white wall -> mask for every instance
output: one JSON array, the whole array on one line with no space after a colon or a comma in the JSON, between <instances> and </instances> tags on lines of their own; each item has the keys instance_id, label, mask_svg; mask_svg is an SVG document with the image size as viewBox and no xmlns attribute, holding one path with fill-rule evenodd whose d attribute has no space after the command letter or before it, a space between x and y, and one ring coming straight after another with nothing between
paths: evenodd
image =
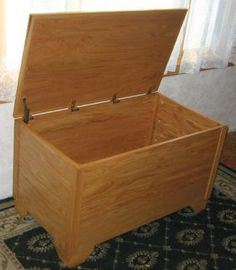
<instances>
[{"instance_id":1,"label":"white wall","mask_svg":"<svg viewBox=\"0 0 236 270\"><path fill-rule=\"evenodd\" d=\"M11 103L7 104L0 104L0 199L6 198L12 196L12 175L13 147L13 116L12 118L13 104Z\"/></svg>"},{"instance_id":2,"label":"white wall","mask_svg":"<svg viewBox=\"0 0 236 270\"><path fill-rule=\"evenodd\" d=\"M236 67L231 67L231 68L219 70L211 70L192 75L181 75L163 78L160 88L162 93L191 108L207 115L217 120L228 124L231 130L236 130ZM12 116L13 104L1 104L0 107L0 199L12 196L12 177L13 145L13 121Z\"/></svg>"},{"instance_id":3,"label":"white wall","mask_svg":"<svg viewBox=\"0 0 236 270\"><path fill-rule=\"evenodd\" d=\"M182 75L167 77L164 78L160 86L160 91L164 94L184 105L219 121L227 124L230 128L230 130L236 130L236 66L225 69L218 69L206 71L191 75Z\"/></svg>"}]
</instances>

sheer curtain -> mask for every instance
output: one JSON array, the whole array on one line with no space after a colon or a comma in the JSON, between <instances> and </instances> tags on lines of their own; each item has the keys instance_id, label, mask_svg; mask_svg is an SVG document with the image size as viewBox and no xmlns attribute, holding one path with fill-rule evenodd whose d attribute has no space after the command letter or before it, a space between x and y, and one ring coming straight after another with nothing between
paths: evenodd
<instances>
[{"instance_id":1,"label":"sheer curtain","mask_svg":"<svg viewBox=\"0 0 236 270\"><path fill-rule=\"evenodd\" d=\"M128 10L162 9L175 8L189 8L189 12L178 38L166 69L166 71L176 71L178 66L179 72L188 73L193 73L198 72L202 68L222 68L227 66L229 59L235 59L235 56L232 57L231 53L236 35L236 0L230 0L150 0L146 1L140 0L26 0L22 1L16 0L0 0L0 100L13 100L15 94L16 84L22 53L29 12L30 13L62 12L67 11L95 11Z\"/></svg>"},{"instance_id":2,"label":"sheer curtain","mask_svg":"<svg viewBox=\"0 0 236 270\"><path fill-rule=\"evenodd\" d=\"M234 41L236 34L236 0L214 0L208 1L192 0L191 3L187 27L183 49L184 51L179 72L190 73L198 72L202 68L223 68L228 66L228 62L231 55Z\"/></svg>"},{"instance_id":3,"label":"sheer curtain","mask_svg":"<svg viewBox=\"0 0 236 270\"><path fill-rule=\"evenodd\" d=\"M28 19L30 13L60 12L65 11L68 7L69 1L63 0L26 0L22 1L14 0L0 0L0 31L1 29L0 36L0 100L8 101L12 101L14 98L16 86L19 70L23 49Z\"/></svg>"}]
</instances>

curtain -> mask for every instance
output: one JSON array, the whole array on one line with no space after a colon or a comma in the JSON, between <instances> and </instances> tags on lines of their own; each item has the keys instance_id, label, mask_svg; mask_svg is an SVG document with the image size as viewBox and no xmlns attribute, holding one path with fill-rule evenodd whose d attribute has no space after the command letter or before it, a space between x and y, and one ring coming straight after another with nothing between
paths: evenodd
<instances>
[{"instance_id":1,"label":"curtain","mask_svg":"<svg viewBox=\"0 0 236 270\"><path fill-rule=\"evenodd\" d=\"M93 11L128 10L158 9L179 8L190 8L182 28L166 69L166 72L179 70L182 73L196 73L202 68L222 68L227 67L229 59L235 61L236 29L236 0L230 0L149 0L145 1L141 0L26 0L22 1L16 0L0 0L0 100L13 100L14 98L20 63L22 55L24 41L28 18L29 13L63 12L66 11ZM232 55L232 48L234 48L234 55Z\"/></svg>"},{"instance_id":2,"label":"curtain","mask_svg":"<svg viewBox=\"0 0 236 270\"><path fill-rule=\"evenodd\" d=\"M29 13L63 12L67 10L69 6L70 1L62 0L26 0L22 1L14 0L0 0L0 100L6 101L10 101L14 100L15 93L19 70L23 49L25 36L28 22Z\"/></svg>"},{"instance_id":3,"label":"curtain","mask_svg":"<svg viewBox=\"0 0 236 270\"><path fill-rule=\"evenodd\" d=\"M236 0L207 0L203 1L199 0L192 0L191 2L186 34L183 49L184 51L180 67L180 72L187 73L193 73L197 72L202 68L223 68L228 66L228 63L231 56L235 37L236 37Z\"/></svg>"}]
</instances>

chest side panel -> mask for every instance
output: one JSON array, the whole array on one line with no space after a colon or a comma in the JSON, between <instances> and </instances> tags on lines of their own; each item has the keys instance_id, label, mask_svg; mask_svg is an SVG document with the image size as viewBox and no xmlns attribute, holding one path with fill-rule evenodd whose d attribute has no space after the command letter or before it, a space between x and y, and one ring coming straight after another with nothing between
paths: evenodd
<instances>
[{"instance_id":1,"label":"chest side panel","mask_svg":"<svg viewBox=\"0 0 236 270\"><path fill-rule=\"evenodd\" d=\"M66 239L66 234L69 228L71 208L74 203L71 201L72 193L77 176L77 172L76 167L67 160L63 158L62 154L52 148L46 141L42 140L32 132L22 123L19 138L18 169L18 176L14 179L17 185L15 192L22 205L28 213L32 214L32 216L52 234L56 241L62 238Z\"/></svg>"},{"instance_id":2,"label":"chest side panel","mask_svg":"<svg viewBox=\"0 0 236 270\"><path fill-rule=\"evenodd\" d=\"M221 128L216 129L187 137L183 139L176 140L149 148L145 151L135 151L135 155L123 155L119 157L109 159L89 165L81 170L81 176L84 180L84 189L81 207L80 225L81 241L87 242L92 241L101 242L122 233L135 228L141 225L176 211L184 207L203 201L210 176L212 166L217 149Z\"/></svg>"}]
</instances>

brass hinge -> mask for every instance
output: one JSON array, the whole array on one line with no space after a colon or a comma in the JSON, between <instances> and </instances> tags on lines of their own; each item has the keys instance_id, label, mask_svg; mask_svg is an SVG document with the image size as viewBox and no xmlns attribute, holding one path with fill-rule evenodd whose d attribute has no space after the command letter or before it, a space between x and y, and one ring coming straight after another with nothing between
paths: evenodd
<instances>
[{"instance_id":1,"label":"brass hinge","mask_svg":"<svg viewBox=\"0 0 236 270\"><path fill-rule=\"evenodd\" d=\"M72 100L71 104L69 108L71 112L78 111L79 111L79 109L76 104L76 100Z\"/></svg>"},{"instance_id":2,"label":"brass hinge","mask_svg":"<svg viewBox=\"0 0 236 270\"><path fill-rule=\"evenodd\" d=\"M146 94L149 95L151 95L153 90L153 89L154 88L150 87L147 92Z\"/></svg>"},{"instance_id":3,"label":"brass hinge","mask_svg":"<svg viewBox=\"0 0 236 270\"><path fill-rule=\"evenodd\" d=\"M112 101L113 104L119 103L121 101L117 98L117 94L115 93L112 97L111 101Z\"/></svg>"},{"instance_id":4,"label":"brass hinge","mask_svg":"<svg viewBox=\"0 0 236 270\"><path fill-rule=\"evenodd\" d=\"M23 100L24 110L23 120L27 125L29 121L33 119L33 117L34 116L30 115L30 109L27 104L26 99L26 97L23 97L22 100Z\"/></svg>"}]
</instances>

